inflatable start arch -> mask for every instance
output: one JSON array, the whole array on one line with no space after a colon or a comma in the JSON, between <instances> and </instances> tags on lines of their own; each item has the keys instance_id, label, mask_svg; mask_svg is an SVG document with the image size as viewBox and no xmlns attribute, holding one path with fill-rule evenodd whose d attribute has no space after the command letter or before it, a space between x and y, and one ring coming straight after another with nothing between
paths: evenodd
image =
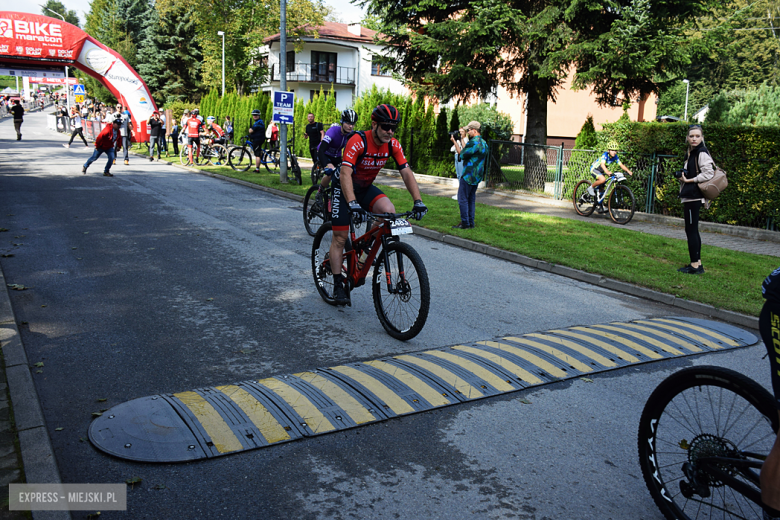
<instances>
[{"instance_id":1,"label":"inflatable start arch","mask_svg":"<svg viewBox=\"0 0 780 520\"><path fill-rule=\"evenodd\" d=\"M0 65L9 68L23 69L28 68L73 66L95 78L108 88L130 111L134 125L135 140L147 140L146 122L156 108L147 86L137 73L118 53L102 44L77 27L61 20L45 16L18 12L0 11Z\"/></svg>"}]
</instances>

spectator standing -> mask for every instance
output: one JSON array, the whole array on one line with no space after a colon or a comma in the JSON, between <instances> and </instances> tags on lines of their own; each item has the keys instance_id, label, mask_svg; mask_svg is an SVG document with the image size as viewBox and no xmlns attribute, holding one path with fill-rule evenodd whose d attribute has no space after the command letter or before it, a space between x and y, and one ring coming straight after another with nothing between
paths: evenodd
<instances>
[{"instance_id":1,"label":"spectator standing","mask_svg":"<svg viewBox=\"0 0 780 520\"><path fill-rule=\"evenodd\" d=\"M705 273L701 260L701 239L698 228L700 208L707 202L697 184L713 178L715 166L709 151L705 144L701 125L692 125L689 129L686 139L688 148L684 157L684 165L680 179L681 188L679 196L683 204L685 232L687 238L690 264L678 269L679 272L687 274L701 274Z\"/></svg>"},{"instance_id":2,"label":"spectator standing","mask_svg":"<svg viewBox=\"0 0 780 520\"><path fill-rule=\"evenodd\" d=\"M21 105L18 99L14 101L14 103L11 112L13 114L14 122L14 126L17 136L18 141L22 140L21 127L23 120L24 109Z\"/></svg>"},{"instance_id":3,"label":"spectator standing","mask_svg":"<svg viewBox=\"0 0 780 520\"><path fill-rule=\"evenodd\" d=\"M174 156L179 156L179 148L178 150L180 128L178 122L174 119L172 123L171 130L168 136L170 137L174 152Z\"/></svg>"},{"instance_id":4,"label":"spectator standing","mask_svg":"<svg viewBox=\"0 0 780 520\"><path fill-rule=\"evenodd\" d=\"M131 146L132 132L131 128L132 120L129 110L124 106L124 112L122 105L117 105L117 112L116 116L120 121L121 148L123 148L124 158L124 164L129 166L129 150Z\"/></svg>"},{"instance_id":5,"label":"spectator standing","mask_svg":"<svg viewBox=\"0 0 780 520\"><path fill-rule=\"evenodd\" d=\"M485 165L488 152L487 145L480 135L481 124L476 121L471 121L466 126L469 141L464 147L451 136L454 145L464 164L463 173L459 182L458 201L460 210L461 222L452 229L469 229L475 227L475 202L477 187L484 177Z\"/></svg>"},{"instance_id":6,"label":"spectator standing","mask_svg":"<svg viewBox=\"0 0 780 520\"><path fill-rule=\"evenodd\" d=\"M100 133L96 139L95 144L95 150L92 155L82 167L82 173L86 174L88 167L104 153L109 157L105 167L103 175L110 177L114 175L110 173L110 169L114 161L116 152L120 147L120 128L122 120L121 116L117 116L111 124L106 126Z\"/></svg>"},{"instance_id":7,"label":"spectator standing","mask_svg":"<svg viewBox=\"0 0 780 520\"><path fill-rule=\"evenodd\" d=\"M87 119L89 114L89 110L86 104L82 105L81 115L82 119Z\"/></svg>"},{"instance_id":8,"label":"spectator standing","mask_svg":"<svg viewBox=\"0 0 780 520\"><path fill-rule=\"evenodd\" d=\"M454 143L450 151L454 153L454 161L456 172L456 176L459 182L463 174L463 162L461 159L460 155L457 151ZM466 146L468 139L467 131L466 127L462 127L458 130L460 137L459 137L461 148ZM458 200L458 196L457 194L452 197L454 200Z\"/></svg>"},{"instance_id":9,"label":"spectator standing","mask_svg":"<svg viewBox=\"0 0 780 520\"><path fill-rule=\"evenodd\" d=\"M260 116L260 110L256 109L251 112L252 120L252 124L249 130L249 136L251 141L256 162L256 168L254 169L254 173L259 173L262 154L262 145L264 144L266 137L266 132L264 123Z\"/></svg>"},{"instance_id":10,"label":"spectator standing","mask_svg":"<svg viewBox=\"0 0 780 520\"><path fill-rule=\"evenodd\" d=\"M153 161L154 149L155 145L157 148L157 157L159 161L161 157L160 135L165 133L160 117L160 113L158 111L154 111L147 123L147 127L150 135L149 150L150 155L148 160Z\"/></svg>"},{"instance_id":11,"label":"spectator standing","mask_svg":"<svg viewBox=\"0 0 780 520\"><path fill-rule=\"evenodd\" d=\"M224 130L227 137L227 143L232 143L234 139L234 129L232 121L229 116L226 116L224 123Z\"/></svg>"},{"instance_id":12,"label":"spectator standing","mask_svg":"<svg viewBox=\"0 0 780 520\"><path fill-rule=\"evenodd\" d=\"M162 124L162 129L158 137L161 150L165 150L166 156L169 156L168 152L168 148L166 136L166 118L164 112L160 112L160 120Z\"/></svg>"},{"instance_id":13,"label":"spectator standing","mask_svg":"<svg viewBox=\"0 0 780 520\"><path fill-rule=\"evenodd\" d=\"M75 137L78 134L84 143L85 147L89 148L89 146L83 134L83 130L82 119L77 108L75 106L71 108L71 114L70 118L71 122L72 133L68 144L63 146L69 149Z\"/></svg>"},{"instance_id":14,"label":"spectator standing","mask_svg":"<svg viewBox=\"0 0 780 520\"><path fill-rule=\"evenodd\" d=\"M269 145L271 149L279 149L279 131L278 127L275 122L272 121L271 126L269 129L270 135Z\"/></svg>"},{"instance_id":15,"label":"spectator standing","mask_svg":"<svg viewBox=\"0 0 780 520\"><path fill-rule=\"evenodd\" d=\"M309 139L309 147L310 155L315 163L317 160L317 149L324 136L324 130L322 122L315 122L315 118L314 114L310 112L307 116L308 125L305 128L304 138Z\"/></svg>"}]
</instances>

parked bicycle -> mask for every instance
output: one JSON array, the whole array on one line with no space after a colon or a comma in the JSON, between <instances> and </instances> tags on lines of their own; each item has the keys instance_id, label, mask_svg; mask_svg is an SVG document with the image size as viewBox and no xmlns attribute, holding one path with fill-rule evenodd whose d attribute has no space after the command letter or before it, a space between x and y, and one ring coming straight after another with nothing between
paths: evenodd
<instances>
[{"instance_id":1,"label":"parked bicycle","mask_svg":"<svg viewBox=\"0 0 780 520\"><path fill-rule=\"evenodd\" d=\"M640 421L638 439L640 465L645 482L657 506L668 520L703 519L759 519L763 518L759 475L763 462L773 446L778 428L778 415L773 396L759 384L745 376L729 369L711 366L699 366L682 370L665 379L653 392L645 405Z\"/></svg>"},{"instance_id":2,"label":"parked bicycle","mask_svg":"<svg viewBox=\"0 0 780 520\"><path fill-rule=\"evenodd\" d=\"M635 211L635 196L629 187L621 184L626 178L621 174L612 173L608 179L605 185L596 190L596 197L590 195L587 190L592 185L590 180L582 180L576 185L573 195L574 210L581 216L590 216L599 207L599 213L608 213L615 223L624 225L631 221ZM607 201L608 209L604 209L604 201Z\"/></svg>"},{"instance_id":3,"label":"parked bicycle","mask_svg":"<svg viewBox=\"0 0 780 520\"><path fill-rule=\"evenodd\" d=\"M406 219L412 212L392 214L369 214L369 231L357 238L354 223L350 222L350 232L343 258L344 287L349 296L352 290L365 284L365 280L373 266L372 293L375 310L382 325L390 336L403 341L413 338L421 331L427 319L430 303L430 290L427 272L422 260L413 247L400 241L401 235L413 233L412 225ZM329 257L330 246L333 240L332 222L326 222L319 228L312 246L312 268L315 284L322 299L329 304L336 305L333 295L333 277Z\"/></svg>"},{"instance_id":4,"label":"parked bicycle","mask_svg":"<svg viewBox=\"0 0 780 520\"><path fill-rule=\"evenodd\" d=\"M219 166L226 165L228 161L228 152L224 145L214 143L209 139L203 139L197 150L193 149L193 158L197 166L204 166L208 165ZM179 154L181 165L192 165L189 161L188 146L183 146Z\"/></svg>"},{"instance_id":5,"label":"parked bicycle","mask_svg":"<svg viewBox=\"0 0 780 520\"><path fill-rule=\"evenodd\" d=\"M313 167L311 173L311 179L313 185L317 185L321 180L324 175L330 175L330 173L326 173L326 169L321 165L320 165L319 161L315 157Z\"/></svg>"}]
</instances>

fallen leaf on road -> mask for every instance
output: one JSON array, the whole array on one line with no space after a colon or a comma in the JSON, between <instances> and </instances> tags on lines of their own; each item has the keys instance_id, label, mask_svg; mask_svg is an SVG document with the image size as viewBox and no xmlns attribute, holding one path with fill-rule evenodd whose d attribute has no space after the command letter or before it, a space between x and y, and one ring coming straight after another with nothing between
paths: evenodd
<instances>
[{"instance_id":1,"label":"fallen leaf on road","mask_svg":"<svg viewBox=\"0 0 780 520\"><path fill-rule=\"evenodd\" d=\"M27 287L21 284L7 284L7 288L8 287L11 289L20 291L28 289L27 288Z\"/></svg>"},{"instance_id":2,"label":"fallen leaf on road","mask_svg":"<svg viewBox=\"0 0 780 520\"><path fill-rule=\"evenodd\" d=\"M99 398L98 397L97 402L103 402L107 401L107 398Z\"/></svg>"},{"instance_id":3,"label":"fallen leaf on road","mask_svg":"<svg viewBox=\"0 0 780 520\"><path fill-rule=\"evenodd\" d=\"M580 379L585 382L588 383L592 383L593 381L592 379L584 377L581 377Z\"/></svg>"},{"instance_id":4,"label":"fallen leaf on road","mask_svg":"<svg viewBox=\"0 0 780 520\"><path fill-rule=\"evenodd\" d=\"M56 430L54 431L61 431L65 429L62 427L58 427L54 429Z\"/></svg>"},{"instance_id":5,"label":"fallen leaf on road","mask_svg":"<svg viewBox=\"0 0 780 520\"><path fill-rule=\"evenodd\" d=\"M5 232L10 231L6 228L0 228L0 232Z\"/></svg>"},{"instance_id":6,"label":"fallen leaf on road","mask_svg":"<svg viewBox=\"0 0 780 520\"><path fill-rule=\"evenodd\" d=\"M91 416L96 417L102 416L102 412L92 412Z\"/></svg>"},{"instance_id":7,"label":"fallen leaf on road","mask_svg":"<svg viewBox=\"0 0 780 520\"><path fill-rule=\"evenodd\" d=\"M133 486L142 482L142 478L138 477L133 477L126 480L126 483L131 486L131 489L133 489Z\"/></svg>"},{"instance_id":8,"label":"fallen leaf on road","mask_svg":"<svg viewBox=\"0 0 780 520\"><path fill-rule=\"evenodd\" d=\"M207 301L212 301L215 299L213 298L207 298Z\"/></svg>"},{"instance_id":9,"label":"fallen leaf on road","mask_svg":"<svg viewBox=\"0 0 780 520\"><path fill-rule=\"evenodd\" d=\"M532 404L530 400L524 398L520 398L519 401L524 404Z\"/></svg>"},{"instance_id":10,"label":"fallen leaf on road","mask_svg":"<svg viewBox=\"0 0 780 520\"><path fill-rule=\"evenodd\" d=\"M43 373L43 370L39 370L41 369L37 370L36 369L35 373L39 374Z\"/></svg>"},{"instance_id":11,"label":"fallen leaf on road","mask_svg":"<svg viewBox=\"0 0 780 520\"><path fill-rule=\"evenodd\" d=\"M44 367L44 363L42 362L38 362L33 365L38 368Z\"/></svg>"},{"instance_id":12,"label":"fallen leaf on road","mask_svg":"<svg viewBox=\"0 0 780 520\"><path fill-rule=\"evenodd\" d=\"M40 306L43 308L47 307L47 305L45 304Z\"/></svg>"},{"instance_id":13,"label":"fallen leaf on road","mask_svg":"<svg viewBox=\"0 0 780 520\"><path fill-rule=\"evenodd\" d=\"M2 258L8 258L16 256L13 254L4 254L0 256L4 257Z\"/></svg>"}]
</instances>

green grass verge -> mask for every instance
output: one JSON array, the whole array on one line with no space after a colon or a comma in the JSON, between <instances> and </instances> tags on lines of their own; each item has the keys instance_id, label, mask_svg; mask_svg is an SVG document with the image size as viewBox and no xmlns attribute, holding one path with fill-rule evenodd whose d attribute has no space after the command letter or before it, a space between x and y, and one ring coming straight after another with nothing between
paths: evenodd
<instances>
[{"instance_id":1,"label":"green grass verge","mask_svg":"<svg viewBox=\"0 0 780 520\"><path fill-rule=\"evenodd\" d=\"M455 235L537 259L601 275L679 297L758 317L763 301L759 287L764 278L780 264L778 257L739 252L703 244L702 257L706 272L702 277L678 273L676 269L688 263L687 241L637 232L628 228L615 228L592 223L493 207L477 203L476 215L477 227L470 230L454 230L450 227L459 221L458 203L450 198L424 195L423 199L430 211L419 225L436 231ZM278 175L235 172L228 167L207 167L203 170L304 196L308 186L308 169L303 167L304 185L280 184ZM413 203L407 191L384 186L383 190L400 211L410 210Z\"/></svg>"}]
</instances>

